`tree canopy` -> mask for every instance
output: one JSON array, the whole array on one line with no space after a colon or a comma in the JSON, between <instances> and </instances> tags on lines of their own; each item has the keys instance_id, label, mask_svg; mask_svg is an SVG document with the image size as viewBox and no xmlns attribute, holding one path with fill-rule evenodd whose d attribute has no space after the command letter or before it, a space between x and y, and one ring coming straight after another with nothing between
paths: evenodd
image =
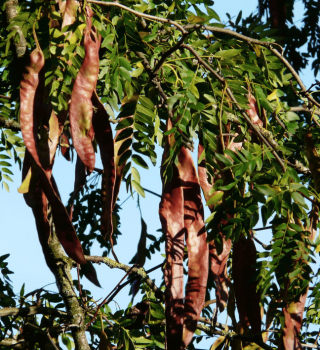
<instances>
[{"instance_id":1,"label":"tree canopy","mask_svg":"<svg viewBox=\"0 0 320 350\"><path fill-rule=\"evenodd\" d=\"M222 23L212 1L145 1L109 2L97 0L37 0L33 1L1 0L0 165L0 182L8 192L13 173L10 168L15 161L20 167L23 179L18 190L33 213L45 261L55 277L59 293L51 293L43 289L27 292L22 289L18 301L9 277L8 254L0 256L0 348L28 349L61 349L61 341L69 349L196 349L202 346L201 340L210 339L212 349L300 349L304 347L319 348L319 331L313 325L319 325L320 288L316 258L320 251L318 231L320 180L320 99L317 79L312 86L305 86L299 74L310 62L316 77L320 64L318 52L320 5L315 1L302 1L305 11L300 28L293 23L294 1L259 0L258 9L245 19L240 12L236 19ZM129 194L138 193L138 206L147 191L160 198L159 213L161 224L157 236L150 235L141 213L141 234L136 254L127 265L117 259L117 251L121 225L118 197L121 184ZM101 263L125 271L125 276L103 300L98 300L80 285L83 276L99 287L102 276L97 275L94 266ZM63 204L52 170L58 151L75 165L75 185L67 204ZM159 174L163 187L160 195L145 187L139 171L154 166L160 157L161 163ZM114 313L108 305L126 285L131 285L132 302ZM164 261L147 272L143 266L158 253L163 255ZM148 275L157 268L163 272L162 284L157 285ZM269 244L262 243L259 236L269 228L273 233ZM100 243L101 256L91 255L94 242ZM72 280L72 268L77 269L78 280ZM102 168L96 168L96 156L101 158ZM204 217L204 206L209 208L210 216ZM143 295L140 301L135 298L139 289ZM160 155L155 146L164 149Z\"/></svg>"}]
</instances>

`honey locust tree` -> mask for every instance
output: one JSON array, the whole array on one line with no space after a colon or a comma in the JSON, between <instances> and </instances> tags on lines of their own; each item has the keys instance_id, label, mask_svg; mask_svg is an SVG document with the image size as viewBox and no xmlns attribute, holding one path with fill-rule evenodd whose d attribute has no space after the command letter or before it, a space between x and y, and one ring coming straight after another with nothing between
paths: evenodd
<instances>
[{"instance_id":1,"label":"honey locust tree","mask_svg":"<svg viewBox=\"0 0 320 350\"><path fill-rule=\"evenodd\" d=\"M318 348L318 333L311 324L319 324L319 295L318 268L315 263L319 240L317 236L320 183L320 158L318 154L320 105L316 82L307 88L297 73L311 60L315 76L318 71L319 5L314 1L302 1L306 11L300 28L292 25L294 1L259 1L259 11L243 19L241 13L224 25L214 10L213 1L129 1L125 2L41 0L29 1L1 0L1 81L0 86L1 122L0 174L3 188L9 190L12 162L18 163L22 169L22 181L19 191L33 212L45 260L56 279L59 295L40 289L26 294L23 290L17 301L10 281L6 255L1 256L0 333L0 348L29 349L59 349L62 341L69 348L82 349L196 349L203 339L211 339L212 349L300 349L304 346ZM147 234L144 219L136 256L126 265L116 257L120 220L117 199L121 183L125 184L128 192L144 197L145 191L138 169L155 165L157 157L162 159L160 175L163 186L159 208L161 227L158 237ZM102 263L125 271L128 281L117 284L106 298L97 303L95 298L81 288L80 279L84 274L96 286L103 277L96 274L94 263ZM74 160L76 177L73 191L65 207L52 173L57 148L67 161ZM143 298L113 314L108 305L122 288L130 283L133 296L140 290ZM147 256L152 259L157 250L167 254L162 264L163 282L157 286L143 268ZM273 231L270 244L263 244L259 239L266 229ZM101 245L101 256L91 256L91 247L96 240ZM103 169L95 168L96 153L101 158ZM70 271L77 268L79 280L73 282ZM205 205L212 213L204 218ZM197 154L198 164L193 163L193 151ZM157 155L156 144L164 150ZM114 134L110 123L116 123ZM146 237L153 242L146 246Z\"/></svg>"}]
</instances>

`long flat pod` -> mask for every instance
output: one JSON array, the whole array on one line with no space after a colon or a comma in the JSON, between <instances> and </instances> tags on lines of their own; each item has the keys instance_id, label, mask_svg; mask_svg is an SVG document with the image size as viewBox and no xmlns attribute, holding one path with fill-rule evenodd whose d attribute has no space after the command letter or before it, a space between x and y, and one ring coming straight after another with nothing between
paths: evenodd
<instances>
[{"instance_id":1,"label":"long flat pod","mask_svg":"<svg viewBox=\"0 0 320 350\"><path fill-rule=\"evenodd\" d=\"M27 73L23 75L23 78L20 85L20 118L22 134L27 150L31 156L29 165L34 169L38 177L41 186L52 207L53 220L56 227L57 235L68 255L76 261L83 264L86 263L83 253L82 248L65 208L58 195L53 188L50 180L46 172L43 168L39 158L36 142L36 137L38 121L38 109L43 108L42 103L36 96L36 92L39 87L39 73L43 67L44 63L43 54L37 42L37 48L30 54L30 62L26 69Z\"/></svg>"},{"instance_id":2,"label":"long flat pod","mask_svg":"<svg viewBox=\"0 0 320 350\"><path fill-rule=\"evenodd\" d=\"M101 233L105 236L112 238L113 230L112 216L113 206L113 201L115 181L115 171L114 148L114 144L111 126L109 120L109 116L95 91L92 96L92 101L93 105L96 109L93 115L93 126L96 139L98 143L104 171L102 181L102 203L101 226Z\"/></svg>"},{"instance_id":3,"label":"long flat pod","mask_svg":"<svg viewBox=\"0 0 320 350\"><path fill-rule=\"evenodd\" d=\"M182 343L183 329L183 313L184 309L183 300L184 295L183 276L184 237L185 233L184 220L183 188L182 188L177 167L173 164L173 173L171 181L165 182L162 169L161 174L163 186L161 202L160 201L159 212L162 230L165 235L166 264L164 271L164 278L166 286L165 298L166 302L166 307L165 311L166 319L166 346L167 350L175 350L184 348ZM167 136L162 161L162 165L166 159L169 149L172 136ZM172 126L169 119L166 130L170 130Z\"/></svg>"},{"instance_id":4,"label":"long flat pod","mask_svg":"<svg viewBox=\"0 0 320 350\"><path fill-rule=\"evenodd\" d=\"M232 274L234 282L234 288L241 326L245 329L246 327L250 326L257 340L262 341L261 332L261 312L259 304L260 298L257 289L257 283L250 281L253 274L254 274L255 270L252 266L256 263L256 248L250 233L246 238L243 233L241 234L239 240L233 244L233 263Z\"/></svg>"},{"instance_id":5,"label":"long flat pod","mask_svg":"<svg viewBox=\"0 0 320 350\"><path fill-rule=\"evenodd\" d=\"M194 164L191 152L183 146L178 154L178 169L183 189L184 201L184 224L186 232L186 243L188 250L188 281L186 286L186 290L184 310L184 319L183 342L186 348L192 339L195 330L204 304L208 275L208 260L209 254L204 219L204 210L201 197L201 192L199 180Z\"/></svg>"},{"instance_id":6,"label":"long flat pod","mask_svg":"<svg viewBox=\"0 0 320 350\"><path fill-rule=\"evenodd\" d=\"M228 298L228 287L227 264L228 258L230 254L232 243L230 239L226 240L221 232L217 226L217 233L222 237L223 245L221 254L218 254L215 244L214 239L209 243L209 247L210 269L216 285L216 297L217 301L216 303L218 309L222 312L226 306ZM198 170L200 185L202 189L205 199L208 202L211 197L216 194L223 191L217 191L210 195L209 193L217 179L215 178L211 185L208 181L208 176L206 168L206 162L204 157L198 166ZM200 139L198 149L198 158L199 160L204 150L202 143L201 136ZM213 212L217 203L213 205L209 205L210 212Z\"/></svg>"},{"instance_id":7,"label":"long flat pod","mask_svg":"<svg viewBox=\"0 0 320 350\"><path fill-rule=\"evenodd\" d=\"M92 19L93 13L90 7L86 6L87 26L85 32L84 39L85 55L84 60L78 73L73 87L69 112L71 132L74 147L77 153L91 174L95 166L95 154L90 133L92 126L92 121L93 111L91 99L93 93L97 82L99 71L99 52L101 40L101 36L94 30L92 30Z\"/></svg>"}]
</instances>

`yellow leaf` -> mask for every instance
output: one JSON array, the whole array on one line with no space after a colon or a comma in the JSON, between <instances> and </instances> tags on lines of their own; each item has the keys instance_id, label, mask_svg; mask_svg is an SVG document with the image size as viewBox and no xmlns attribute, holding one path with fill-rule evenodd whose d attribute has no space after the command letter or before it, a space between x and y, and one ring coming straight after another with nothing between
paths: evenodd
<instances>
[{"instance_id":1,"label":"yellow leaf","mask_svg":"<svg viewBox=\"0 0 320 350\"><path fill-rule=\"evenodd\" d=\"M187 19L189 23L197 24L198 23L202 23L206 21L206 19L202 17L193 15L189 16L191 17L187 17L189 18Z\"/></svg>"},{"instance_id":2,"label":"yellow leaf","mask_svg":"<svg viewBox=\"0 0 320 350\"><path fill-rule=\"evenodd\" d=\"M260 58L261 52L261 50L259 45L253 44L252 43L255 52L258 58L259 56Z\"/></svg>"},{"instance_id":3,"label":"yellow leaf","mask_svg":"<svg viewBox=\"0 0 320 350\"><path fill-rule=\"evenodd\" d=\"M175 7L175 1L173 1L173 2L169 8L168 9L169 14L170 13L173 12L173 11Z\"/></svg>"},{"instance_id":4,"label":"yellow leaf","mask_svg":"<svg viewBox=\"0 0 320 350\"><path fill-rule=\"evenodd\" d=\"M30 184L32 175L31 168L30 168L27 174L27 175L21 185L18 189L18 192L22 194L28 193L29 191Z\"/></svg>"},{"instance_id":5,"label":"yellow leaf","mask_svg":"<svg viewBox=\"0 0 320 350\"><path fill-rule=\"evenodd\" d=\"M70 44L75 44L77 42L78 38L76 34L74 34L69 37L71 38L68 38Z\"/></svg>"},{"instance_id":6,"label":"yellow leaf","mask_svg":"<svg viewBox=\"0 0 320 350\"><path fill-rule=\"evenodd\" d=\"M139 37L140 35L141 39L145 39L143 38L150 34L151 33L147 32L140 31L139 33Z\"/></svg>"},{"instance_id":7,"label":"yellow leaf","mask_svg":"<svg viewBox=\"0 0 320 350\"><path fill-rule=\"evenodd\" d=\"M218 350L222 349L222 347L224 344L226 337L224 336L220 336L212 345L210 348L210 350Z\"/></svg>"},{"instance_id":8,"label":"yellow leaf","mask_svg":"<svg viewBox=\"0 0 320 350\"><path fill-rule=\"evenodd\" d=\"M272 100L278 99L277 93L277 89L275 89L271 94L267 96L267 99L270 101L274 101Z\"/></svg>"}]
</instances>

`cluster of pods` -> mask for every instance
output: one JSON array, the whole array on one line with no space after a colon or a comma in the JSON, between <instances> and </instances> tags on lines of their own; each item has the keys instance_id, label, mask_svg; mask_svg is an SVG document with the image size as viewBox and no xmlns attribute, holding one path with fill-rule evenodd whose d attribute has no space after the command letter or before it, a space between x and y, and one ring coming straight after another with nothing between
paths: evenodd
<instances>
[{"instance_id":1,"label":"cluster of pods","mask_svg":"<svg viewBox=\"0 0 320 350\"><path fill-rule=\"evenodd\" d=\"M72 139L77 155L74 197L85 184L86 175L91 173L95 166L95 152L92 141L95 137L99 147L103 166L101 232L112 242L112 213L118 194L125 164L118 165L119 159L118 150L124 141L114 142L108 115L95 90L99 72L99 53L101 37L92 24L92 9L86 6L86 20L87 24L84 35L85 57L74 83L68 111L63 111L56 116L51 105L45 102L44 89L45 63L44 56L37 40L37 47L32 53L21 82L20 97L20 117L22 134L26 147L26 153L23 169L23 182L19 190L24 196L27 204L33 209L40 241L46 256L47 245L51 232L51 217L59 240L68 255L79 264L86 264L82 248L72 223L72 206L68 211L62 203L57 186L52 175L55 154L59 143L64 144L68 142L63 130L68 113ZM166 332L167 350L185 349L191 341L204 304L210 263L210 269L216 285L217 309L224 311L228 300L229 280L227 272L227 262L231 251L232 241L223 237L222 228L226 223L222 218L217 230L223 243L222 253L218 254L214 241L207 243L201 189L207 202L214 195L211 190L215 182L209 183L206 168L206 160L202 156L204 148L200 138L198 157L202 159L197 170L194 164L191 152L183 146L179 152L177 165L173 165L173 174L170 182L166 182L162 171L163 189L159 212L163 231L166 237L166 261L164 273L166 288ZM246 238L243 234L233 245L233 269L234 291L240 318L240 323L246 327L250 326L253 332L262 342L261 327L261 315L256 285L249 282L252 266L255 262L256 249L250 233ZM259 126L263 124L254 96L248 94L249 108L247 112L253 123ZM66 5L63 26L73 23L77 14L77 2L67 0ZM172 133L166 137L163 158L163 163L175 141ZM183 279L185 243L187 247L188 261L188 281L185 289ZM241 149L243 143L235 143L224 140L225 146L233 151ZM225 183L230 182L231 172L225 171L222 176ZM172 122L168 118L166 130L172 129ZM214 211L216 205L210 205L209 210ZM115 138L119 137L122 131L118 131ZM287 322L292 321L289 314ZM233 214L227 214L229 219Z\"/></svg>"}]
</instances>

